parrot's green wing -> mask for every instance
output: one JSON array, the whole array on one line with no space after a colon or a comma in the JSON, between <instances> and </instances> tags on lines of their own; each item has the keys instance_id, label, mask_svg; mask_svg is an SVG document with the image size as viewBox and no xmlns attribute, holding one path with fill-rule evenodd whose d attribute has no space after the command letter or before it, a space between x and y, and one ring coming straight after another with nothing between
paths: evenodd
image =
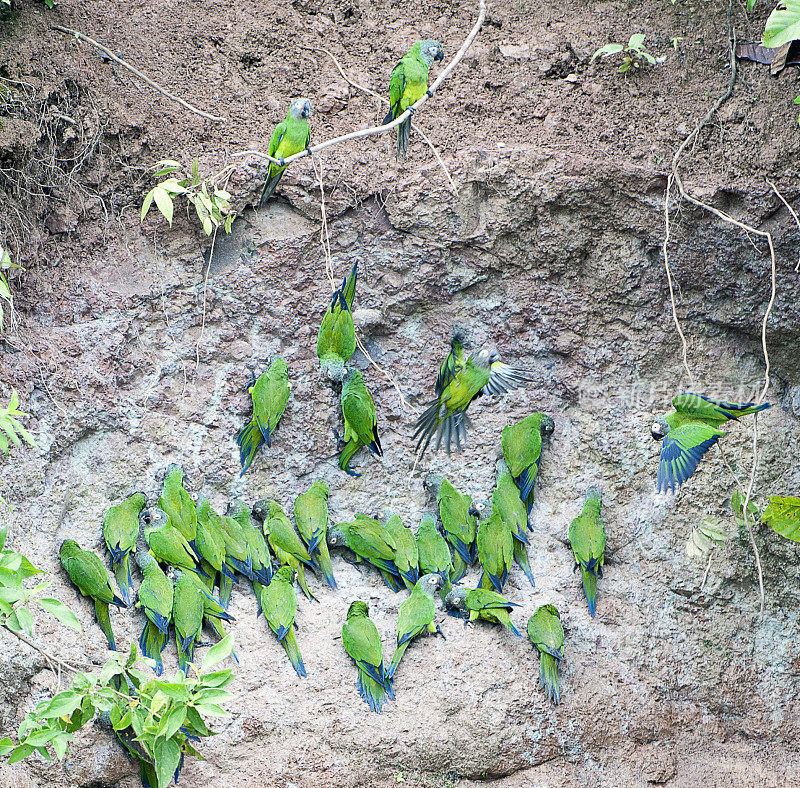
<instances>
[{"instance_id":1,"label":"parrot's green wing","mask_svg":"<svg viewBox=\"0 0 800 788\"><path fill-rule=\"evenodd\" d=\"M405 58L399 61L391 73L389 87L390 115L390 120L395 118L402 114L401 105L401 100L405 91L406 84L405 71ZM391 121L384 120L384 123Z\"/></svg>"},{"instance_id":2,"label":"parrot's green wing","mask_svg":"<svg viewBox=\"0 0 800 788\"><path fill-rule=\"evenodd\" d=\"M400 606L397 625L397 644L401 645L412 639L424 631L435 618L435 605L433 599L416 587L414 593Z\"/></svg>"},{"instance_id":3,"label":"parrot's green wing","mask_svg":"<svg viewBox=\"0 0 800 788\"><path fill-rule=\"evenodd\" d=\"M270 141L268 151L268 155L272 157L276 157L276 153L281 142L286 132L286 121L279 122L274 129Z\"/></svg>"},{"instance_id":4,"label":"parrot's green wing","mask_svg":"<svg viewBox=\"0 0 800 788\"><path fill-rule=\"evenodd\" d=\"M381 638L375 625L367 616L353 618L349 618L345 623L342 630L342 642L348 654L355 662L358 667L368 673L375 681L384 682L383 656Z\"/></svg>"},{"instance_id":5,"label":"parrot's green wing","mask_svg":"<svg viewBox=\"0 0 800 788\"><path fill-rule=\"evenodd\" d=\"M686 393L677 396L673 399L672 404L676 411L689 414L701 419L706 419L713 422L722 422L732 419L737 419L744 415L753 414L772 406L768 403L757 404L752 402L746 403L733 403L715 399L692 393Z\"/></svg>"},{"instance_id":6,"label":"parrot's green wing","mask_svg":"<svg viewBox=\"0 0 800 788\"><path fill-rule=\"evenodd\" d=\"M285 409L290 393L290 387L288 383L288 367L284 359L278 355L272 362L267 372L259 378L253 390L253 418L267 446L271 448L271 437Z\"/></svg>"},{"instance_id":7,"label":"parrot's green wing","mask_svg":"<svg viewBox=\"0 0 800 788\"><path fill-rule=\"evenodd\" d=\"M657 476L657 488L659 492L673 491L691 477L708 449L716 443L724 433L709 424L701 421L684 421L678 426L672 427L663 439Z\"/></svg>"},{"instance_id":8,"label":"parrot's green wing","mask_svg":"<svg viewBox=\"0 0 800 788\"><path fill-rule=\"evenodd\" d=\"M530 617L527 627L529 639L539 649L547 652L559 660L563 659L563 652L565 637L564 632L557 609L552 605L546 605L541 607Z\"/></svg>"},{"instance_id":9,"label":"parrot's green wing","mask_svg":"<svg viewBox=\"0 0 800 788\"><path fill-rule=\"evenodd\" d=\"M139 532L139 515L146 503L146 496L142 493L134 493L119 505L111 507L105 515L103 522L103 530L104 538L110 554L112 566L122 597L126 604L130 604L131 599L132 579L130 568L130 555L135 547Z\"/></svg>"},{"instance_id":10,"label":"parrot's green wing","mask_svg":"<svg viewBox=\"0 0 800 788\"><path fill-rule=\"evenodd\" d=\"M193 500L183 485L183 471L178 465L171 465L164 480L162 492L158 502L159 508L166 512L169 517L169 524L178 529L188 542L192 542L196 536L196 508Z\"/></svg>"},{"instance_id":11,"label":"parrot's green wing","mask_svg":"<svg viewBox=\"0 0 800 788\"><path fill-rule=\"evenodd\" d=\"M490 518L479 526L476 538L478 556L481 562L483 571L480 583L483 588L489 588L489 584L500 594L508 578L508 574L513 562L513 538L509 529L495 507Z\"/></svg>"},{"instance_id":12,"label":"parrot's green wing","mask_svg":"<svg viewBox=\"0 0 800 788\"><path fill-rule=\"evenodd\" d=\"M435 386L435 392L437 397L441 395L445 389L449 384L464 367L465 363L464 349L463 345L464 339L460 333L456 332L451 339L451 347L450 352L441 366L438 374Z\"/></svg>"}]
</instances>

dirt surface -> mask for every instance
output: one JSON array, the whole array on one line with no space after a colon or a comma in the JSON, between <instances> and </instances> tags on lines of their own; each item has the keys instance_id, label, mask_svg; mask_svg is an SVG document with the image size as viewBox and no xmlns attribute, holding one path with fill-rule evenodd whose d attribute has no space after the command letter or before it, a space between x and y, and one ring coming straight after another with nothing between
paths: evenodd
<instances>
[{"instance_id":1,"label":"dirt surface","mask_svg":"<svg viewBox=\"0 0 800 788\"><path fill-rule=\"evenodd\" d=\"M107 507L138 488L155 498L168 462L182 463L191 487L221 509L229 499L274 496L286 506L318 476L329 480L333 520L394 508L413 528L431 503L422 484L427 472L443 472L478 500L490 496L502 425L535 409L553 414L557 429L541 465L530 553L536 588L515 571L506 590L520 606L518 626L543 602L557 604L568 631L561 706L553 708L538 690L538 662L526 640L437 614L447 640L428 638L410 648L397 675L397 701L375 716L358 697L339 633L351 599L366 599L389 651L400 602L374 574L333 559L340 590L319 589L320 603L299 602L298 639L310 675L298 680L244 588L232 598L239 664L231 713L180 778L183 786L475 786L492 780L503 786L765 786L797 783L799 548L758 527L767 596L761 617L754 562L727 505L735 485L714 453L676 499L653 491L657 451L648 426L685 384L661 256L665 177L673 151L728 85L727 3L490 3L486 25L457 71L415 120L437 144L456 185L456 195L418 134L404 166L394 163L390 138L371 138L321 155L335 276L359 262L358 329L372 357L393 374L413 408L427 401L453 325L467 326L473 344L495 343L505 358L534 372L531 389L476 402L469 447L460 455L429 455L412 476L412 410L404 409L393 386L359 351L354 357L376 399L385 457L356 456L362 479L347 479L335 466L339 403L319 374L314 340L330 289L320 245L320 191L308 160L291 167L268 209L252 211L264 165L244 160L229 182L241 215L230 238L218 241L205 289L202 269L210 242L180 210L171 229L154 213L140 226L139 211L155 160L199 158L205 172L219 172L238 150L262 149L292 97L309 96L315 142L373 123L386 112L376 100L347 85L320 46L332 51L355 81L383 93L391 67L417 37L436 37L449 60L474 22L476 8L438 3L344 2L64 3L54 11L26 2L0 27L1 75L15 87L0 116L0 239L27 270L13 279L18 326L1 344L0 381L19 390L40 446L3 460L0 493L14 506L11 543L54 574L61 599L72 600L54 549L68 535L100 551L99 524ZM778 294L768 328L773 406L762 418L756 497L799 492L800 366L796 225L765 180L771 178L789 201L797 196L797 115L791 69L775 80L762 65L741 64L734 93L687 156L682 171L693 195L775 234ZM742 401L758 395L764 375L759 328L769 296L769 258L762 242L686 205L674 214L670 255L697 390ZM136 786L136 770L115 742L90 726L61 766L34 759L0 770L0 787ZM249 414L245 383L279 351L290 363L293 394L273 445L240 480L234 435ZM611 559L601 587L596 618L590 619L563 538L589 484L602 485ZM0 733L12 732L26 709L53 690L53 679L40 656L0 633ZM69 37L47 29L52 22L85 31L175 93L228 121L216 124L186 112ZM87 605L75 602L86 632L79 636L42 617L36 633L70 663L101 665L107 652ZM611 62L589 62L594 49L637 32L661 63L622 76ZM709 577L683 550L691 528L710 514L732 535L713 557ZM740 477L750 472L750 424L732 426L724 446ZM768 7L749 18L733 7L738 40L757 40ZM141 619L132 610L113 617L119 643L138 638Z\"/></svg>"}]
</instances>

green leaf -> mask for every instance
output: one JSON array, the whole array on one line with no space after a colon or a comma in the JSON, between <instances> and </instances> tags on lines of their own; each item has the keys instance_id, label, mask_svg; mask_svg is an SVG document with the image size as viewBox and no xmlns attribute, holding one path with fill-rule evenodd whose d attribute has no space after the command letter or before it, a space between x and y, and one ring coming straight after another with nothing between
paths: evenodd
<instances>
[{"instance_id":1,"label":"green leaf","mask_svg":"<svg viewBox=\"0 0 800 788\"><path fill-rule=\"evenodd\" d=\"M13 750L15 746L12 740L8 737L3 737L5 738L0 739L0 757L4 757Z\"/></svg>"},{"instance_id":2,"label":"green leaf","mask_svg":"<svg viewBox=\"0 0 800 788\"><path fill-rule=\"evenodd\" d=\"M45 709L40 715L46 719L58 718L64 716L69 716L77 709L81 706L84 696L71 690L67 690L54 696Z\"/></svg>"},{"instance_id":3,"label":"green leaf","mask_svg":"<svg viewBox=\"0 0 800 788\"><path fill-rule=\"evenodd\" d=\"M188 689L185 684L160 681L156 681L155 686L165 695L172 699L179 701L186 701L188 697Z\"/></svg>"},{"instance_id":4,"label":"green leaf","mask_svg":"<svg viewBox=\"0 0 800 788\"><path fill-rule=\"evenodd\" d=\"M184 193L188 190L180 184L175 177L161 182L158 186L168 192L169 194L174 195Z\"/></svg>"},{"instance_id":5,"label":"green leaf","mask_svg":"<svg viewBox=\"0 0 800 788\"><path fill-rule=\"evenodd\" d=\"M147 193L143 202L140 219L140 222L143 222L152 204L155 194L155 187Z\"/></svg>"},{"instance_id":6,"label":"green leaf","mask_svg":"<svg viewBox=\"0 0 800 788\"><path fill-rule=\"evenodd\" d=\"M210 688L199 691L192 700L193 705L198 706L208 703L214 703L227 700L232 697L231 693L223 689Z\"/></svg>"},{"instance_id":7,"label":"green leaf","mask_svg":"<svg viewBox=\"0 0 800 788\"><path fill-rule=\"evenodd\" d=\"M186 718L186 705L180 704L171 709L162 719L158 727L159 735L163 735L166 739L170 739L183 725Z\"/></svg>"},{"instance_id":8,"label":"green leaf","mask_svg":"<svg viewBox=\"0 0 800 788\"><path fill-rule=\"evenodd\" d=\"M157 741L154 752L155 765L158 782L158 788L166 788L172 780L180 758L180 749L177 743L171 739Z\"/></svg>"},{"instance_id":9,"label":"green leaf","mask_svg":"<svg viewBox=\"0 0 800 788\"><path fill-rule=\"evenodd\" d=\"M226 218L224 226L225 233L228 234L231 232L232 223L234 222L235 213L229 213Z\"/></svg>"},{"instance_id":10,"label":"green leaf","mask_svg":"<svg viewBox=\"0 0 800 788\"><path fill-rule=\"evenodd\" d=\"M747 0L746 5L746 9L748 12L752 11L752 10L755 5L757 1L758 0Z\"/></svg>"},{"instance_id":11,"label":"green leaf","mask_svg":"<svg viewBox=\"0 0 800 788\"><path fill-rule=\"evenodd\" d=\"M38 574L45 574L45 571L37 568L24 556L21 556L20 569L21 574L24 579L31 577Z\"/></svg>"},{"instance_id":12,"label":"green leaf","mask_svg":"<svg viewBox=\"0 0 800 788\"><path fill-rule=\"evenodd\" d=\"M193 707L189 706L187 709L186 721L197 734L202 737L209 736L211 733L199 712Z\"/></svg>"},{"instance_id":13,"label":"green leaf","mask_svg":"<svg viewBox=\"0 0 800 788\"><path fill-rule=\"evenodd\" d=\"M181 168L181 163L175 160L166 159L158 161L154 168L166 168L171 167L175 169Z\"/></svg>"},{"instance_id":14,"label":"green leaf","mask_svg":"<svg viewBox=\"0 0 800 788\"><path fill-rule=\"evenodd\" d=\"M24 759L34 751L34 747L26 744L20 744L12 751L8 761L9 764L14 764Z\"/></svg>"},{"instance_id":15,"label":"green leaf","mask_svg":"<svg viewBox=\"0 0 800 788\"><path fill-rule=\"evenodd\" d=\"M174 213L174 207L172 199L167 191L160 186L156 186L153 190L155 202L158 208L171 227Z\"/></svg>"},{"instance_id":16,"label":"green leaf","mask_svg":"<svg viewBox=\"0 0 800 788\"><path fill-rule=\"evenodd\" d=\"M225 686L233 680L233 673L231 669L225 669L219 671L208 673L203 673L201 676L201 683L203 687L221 687Z\"/></svg>"},{"instance_id":17,"label":"green leaf","mask_svg":"<svg viewBox=\"0 0 800 788\"><path fill-rule=\"evenodd\" d=\"M780 535L790 540L800 542L800 498L792 496L776 496L770 498L768 505L762 516L762 521Z\"/></svg>"},{"instance_id":18,"label":"green leaf","mask_svg":"<svg viewBox=\"0 0 800 788\"><path fill-rule=\"evenodd\" d=\"M204 703L202 704L197 704L195 707L201 715L220 717L228 716L227 712L218 705L210 703Z\"/></svg>"},{"instance_id":19,"label":"green leaf","mask_svg":"<svg viewBox=\"0 0 800 788\"><path fill-rule=\"evenodd\" d=\"M207 651L202 661L202 669L205 671L213 667L231 655L234 647L232 635L228 633L226 636Z\"/></svg>"},{"instance_id":20,"label":"green leaf","mask_svg":"<svg viewBox=\"0 0 800 788\"><path fill-rule=\"evenodd\" d=\"M609 43L595 51L595 52L592 56L591 61L598 57L606 57L623 51L624 47L622 44L614 43Z\"/></svg>"},{"instance_id":21,"label":"green leaf","mask_svg":"<svg viewBox=\"0 0 800 788\"><path fill-rule=\"evenodd\" d=\"M18 607L8 619L6 623L9 628L15 631L22 631L29 635L33 634L34 619L30 611L24 607Z\"/></svg>"},{"instance_id":22,"label":"green leaf","mask_svg":"<svg viewBox=\"0 0 800 788\"><path fill-rule=\"evenodd\" d=\"M136 661L137 657L137 652L136 643L132 642L129 656L125 664L125 668L128 669L132 668Z\"/></svg>"},{"instance_id":23,"label":"green leaf","mask_svg":"<svg viewBox=\"0 0 800 788\"><path fill-rule=\"evenodd\" d=\"M770 15L766 22L762 42L766 48L777 48L800 37L800 0L783 0Z\"/></svg>"},{"instance_id":24,"label":"green leaf","mask_svg":"<svg viewBox=\"0 0 800 788\"><path fill-rule=\"evenodd\" d=\"M639 51L642 47L645 39L645 34L638 33L640 34L633 34L630 38L628 44L628 48Z\"/></svg>"},{"instance_id":25,"label":"green leaf","mask_svg":"<svg viewBox=\"0 0 800 788\"><path fill-rule=\"evenodd\" d=\"M42 598L37 601L42 608L53 615L63 624L77 631L81 631L81 625L75 613L60 601L53 598Z\"/></svg>"},{"instance_id":26,"label":"green leaf","mask_svg":"<svg viewBox=\"0 0 800 788\"><path fill-rule=\"evenodd\" d=\"M2 551L5 545L7 537L8 527L0 528L0 551Z\"/></svg>"},{"instance_id":27,"label":"green leaf","mask_svg":"<svg viewBox=\"0 0 800 788\"><path fill-rule=\"evenodd\" d=\"M63 760L68 748L68 744L72 738L69 734L63 733L62 735L52 741L51 744L58 759Z\"/></svg>"}]
</instances>

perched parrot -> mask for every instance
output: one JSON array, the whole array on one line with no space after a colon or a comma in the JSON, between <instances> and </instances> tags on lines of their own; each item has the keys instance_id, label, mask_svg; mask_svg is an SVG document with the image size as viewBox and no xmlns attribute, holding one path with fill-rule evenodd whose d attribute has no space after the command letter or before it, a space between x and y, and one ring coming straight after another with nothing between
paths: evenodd
<instances>
[{"instance_id":1,"label":"perched parrot","mask_svg":"<svg viewBox=\"0 0 800 788\"><path fill-rule=\"evenodd\" d=\"M160 676L163 671L161 653L167 645L169 625L172 619L173 597L173 583L163 572L155 558L154 559L143 545L135 554L136 562L142 573L143 579L138 591L137 608L141 608L146 616L146 621L139 640L140 651L146 657L156 661L156 674Z\"/></svg>"},{"instance_id":2,"label":"perched parrot","mask_svg":"<svg viewBox=\"0 0 800 788\"><path fill-rule=\"evenodd\" d=\"M222 621L232 621L236 619L228 613L222 605L205 586L201 578L193 573L187 573L187 575L201 590L203 594L203 621L211 626L221 639L227 635ZM232 655L238 664L239 660L234 650Z\"/></svg>"},{"instance_id":3,"label":"perched parrot","mask_svg":"<svg viewBox=\"0 0 800 788\"><path fill-rule=\"evenodd\" d=\"M223 575L231 582L235 582L234 572L226 563L227 547L219 516L214 513L208 499L201 499L198 503L196 509L196 531L195 548L203 560L203 568L212 578L218 575L220 587L223 588ZM213 586L213 578L206 586L210 590Z\"/></svg>"},{"instance_id":4,"label":"perched parrot","mask_svg":"<svg viewBox=\"0 0 800 788\"><path fill-rule=\"evenodd\" d=\"M482 572L478 587L485 589L494 589L501 594L513 564L514 552L513 538L509 526L503 519L496 505L493 504L490 515L481 521L478 526L476 540L478 558L482 567Z\"/></svg>"},{"instance_id":5,"label":"perched parrot","mask_svg":"<svg viewBox=\"0 0 800 788\"><path fill-rule=\"evenodd\" d=\"M434 593L442 585L441 577L437 574L429 574L421 577L412 591L410 596L400 605L397 624L397 645L390 664L387 670L387 676L392 679L407 647L412 640L427 630L431 634L441 633L439 627L434 625L435 611Z\"/></svg>"},{"instance_id":6,"label":"perched parrot","mask_svg":"<svg viewBox=\"0 0 800 788\"><path fill-rule=\"evenodd\" d=\"M575 568L580 568L584 590L591 616L595 616L597 579L602 578L606 540L605 528L600 517L601 503L601 491L596 487L590 487L587 492L585 501L580 515L573 520L569 528L569 539L575 559Z\"/></svg>"},{"instance_id":7,"label":"perched parrot","mask_svg":"<svg viewBox=\"0 0 800 788\"><path fill-rule=\"evenodd\" d=\"M287 158L308 148L310 139L310 130L308 119L311 114L311 105L309 100L305 98L299 98L292 101L286 119L277 125L274 130L269 144L268 155L279 160ZM287 165L271 162L268 169L268 173L259 203L259 209L267 202L274 192Z\"/></svg>"},{"instance_id":8,"label":"perched parrot","mask_svg":"<svg viewBox=\"0 0 800 788\"><path fill-rule=\"evenodd\" d=\"M295 636L294 623L297 605L297 600L294 587L293 570L290 566L284 565L275 574L271 583L267 586L262 588L260 594L260 606L270 627L284 647L291 663L299 677L306 677L306 672Z\"/></svg>"},{"instance_id":9,"label":"perched parrot","mask_svg":"<svg viewBox=\"0 0 800 788\"><path fill-rule=\"evenodd\" d=\"M451 351L441 366L435 386L436 399L430 402L415 424L414 437L417 441L416 450L422 457L435 435L437 439L432 450L437 451L444 439L446 452L450 453L453 441L456 445L456 450L460 451L462 442L466 441L466 427L471 423L465 411L473 399L484 394L501 394L522 386L531 381L529 373L501 362L497 351L487 347L478 350L465 359L463 335L456 331L451 339Z\"/></svg>"},{"instance_id":10,"label":"perched parrot","mask_svg":"<svg viewBox=\"0 0 800 788\"><path fill-rule=\"evenodd\" d=\"M191 570L208 577L206 573L198 563L200 559L180 531L169 523L169 517L163 510L157 508L141 511L139 520L143 527L144 538L151 552L160 562L180 569Z\"/></svg>"},{"instance_id":11,"label":"perched parrot","mask_svg":"<svg viewBox=\"0 0 800 788\"><path fill-rule=\"evenodd\" d=\"M357 369L349 369L346 374L341 394L341 401L344 423L344 447L339 458L339 467L351 476L359 477L361 475L350 468L350 461L361 446L367 446L375 455L382 456L382 449L378 432L375 406L372 398L365 385L361 371Z\"/></svg>"},{"instance_id":12,"label":"perched parrot","mask_svg":"<svg viewBox=\"0 0 800 788\"><path fill-rule=\"evenodd\" d=\"M386 699L394 699L394 693L391 680L387 675L383 659L382 642L378 630L369 617L368 606L365 602L357 600L351 603L342 630L342 642L347 653L353 660L357 668L357 687L360 695L373 711L380 713Z\"/></svg>"},{"instance_id":13,"label":"perched parrot","mask_svg":"<svg viewBox=\"0 0 800 788\"><path fill-rule=\"evenodd\" d=\"M130 554L134 552L139 534L139 514L146 504L146 497L144 493L135 493L118 505L111 507L104 516L103 525L103 533L106 545L110 553L112 568L124 602L128 606L131 601L132 580L130 566Z\"/></svg>"},{"instance_id":14,"label":"perched parrot","mask_svg":"<svg viewBox=\"0 0 800 788\"><path fill-rule=\"evenodd\" d=\"M184 474L180 466L172 464L168 467L163 484L162 492L157 506L169 516L169 524L178 530L194 549L194 543L196 536L197 520L195 503L183 485Z\"/></svg>"},{"instance_id":15,"label":"perched parrot","mask_svg":"<svg viewBox=\"0 0 800 788\"><path fill-rule=\"evenodd\" d=\"M413 590L419 578L419 560L417 544L413 531L409 528L403 525L401 518L396 513L386 512L387 517L384 527L385 532L389 535L389 539L395 546L394 561L408 590Z\"/></svg>"},{"instance_id":16,"label":"perched parrot","mask_svg":"<svg viewBox=\"0 0 800 788\"><path fill-rule=\"evenodd\" d=\"M546 696L556 704L560 704L560 694L558 676L558 666L564 657L564 646L565 636L558 611L554 606L548 604L538 608L528 621L527 628L528 636L532 644L538 649L540 656L540 688L544 688Z\"/></svg>"},{"instance_id":17,"label":"perched parrot","mask_svg":"<svg viewBox=\"0 0 800 788\"><path fill-rule=\"evenodd\" d=\"M543 440L553 434L555 425L552 418L542 413L535 412L516 423L503 427L501 441L503 456L518 488L520 497L527 507L527 513L530 514L534 499L534 485L540 466Z\"/></svg>"},{"instance_id":18,"label":"perched parrot","mask_svg":"<svg viewBox=\"0 0 800 788\"><path fill-rule=\"evenodd\" d=\"M319 329L317 344L317 351L323 376L327 379L339 383L343 382L346 372L345 364L355 352L356 346L355 331L352 313L357 277L357 263L355 263L349 275L342 283L341 287L334 292Z\"/></svg>"},{"instance_id":19,"label":"perched parrot","mask_svg":"<svg viewBox=\"0 0 800 788\"><path fill-rule=\"evenodd\" d=\"M286 361L280 356L275 356L267 371L260 376L248 389L253 405L253 416L250 422L241 429L237 437L237 442L240 449L241 477L246 472L263 442L271 448L271 436L283 415L290 393L290 385L288 381L288 367Z\"/></svg>"},{"instance_id":20,"label":"perched parrot","mask_svg":"<svg viewBox=\"0 0 800 788\"><path fill-rule=\"evenodd\" d=\"M428 92L428 71L433 62L443 60L444 55L442 45L432 40L423 40L416 42L397 64L392 71L389 87L390 110L382 123L387 124L404 113L406 109L414 104ZM397 144L396 155L398 160L405 158L411 129L411 117L412 112L397 128Z\"/></svg>"},{"instance_id":21,"label":"perched parrot","mask_svg":"<svg viewBox=\"0 0 800 788\"><path fill-rule=\"evenodd\" d=\"M532 586L535 584L530 565L527 550L529 542L527 534L527 514L526 507L507 465L503 460L499 460L496 465L498 474L496 486L492 496L493 505L510 531L513 539L513 557L523 570Z\"/></svg>"},{"instance_id":22,"label":"perched parrot","mask_svg":"<svg viewBox=\"0 0 800 788\"><path fill-rule=\"evenodd\" d=\"M355 555L357 561L365 560L380 570L384 580L392 590L399 591L403 586L399 570L394 561L395 555L395 543L378 521L363 514L356 514L354 521L337 524L328 530L328 543L331 548L349 548Z\"/></svg>"},{"instance_id":23,"label":"perched parrot","mask_svg":"<svg viewBox=\"0 0 800 788\"><path fill-rule=\"evenodd\" d=\"M226 545L226 563L253 582L256 578L253 567L252 553L248 542L245 538L240 523L228 515L218 516L220 526ZM269 578L264 580L265 584L269 582ZM227 583L224 588L228 591Z\"/></svg>"},{"instance_id":24,"label":"perched parrot","mask_svg":"<svg viewBox=\"0 0 800 788\"><path fill-rule=\"evenodd\" d=\"M674 491L691 477L707 450L725 434L718 428L731 419L736 420L741 416L756 413L771 407L770 403L757 404L753 403L736 404L712 399L701 395L686 393L675 397L672 402L675 411L658 418L651 427L651 434L654 440L663 440L657 476L657 492Z\"/></svg>"},{"instance_id":25,"label":"perched parrot","mask_svg":"<svg viewBox=\"0 0 800 788\"><path fill-rule=\"evenodd\" d=\"M419 570L421 574L438 574L443 582L439 593L444 597L451 589L450 577L453 567L450 549L446 540L438 531L435 512L424 512L416 533L419 561Z\"/></svg>"},{"instance_id":26,"label":"perched parrot","mask_svg":"<svg viewBox=\"0 0 800 788\"><path fill-rule=\"evenodd\" d=\"M327 532L329 515L327 502L329 491L326 482L322 480L316 480L306 493L298 495L294 503L294 516L298 531L305 542L309 553L318 564L329 587L336 590L337 586L333 573L327 540Z\"/></svg>"},{"instance_id":27,"label":"perched parrot","mask_svg":"<svg viewBox=\"0 0 800 788\"><path fill-rule=\"evenodd\" d=\"M60 547L60 561L78 591L85 597L91 598L94 603L97 621L106 636L110 650L116 650L115 642L110 619L109 604L122 608L126 607L125 602L116 595L112 587L103 561L93 552L81 549L74 540L65 540Z\"/></svg>"},{"instance_id":28,"label":"perched parrot","mask_svg":"<svg viewBox=\"0 0 800 788\"><path fill-rule=\"evenodd\" d=\"M312 600L316 599L309 589L305 577L304 566L315 570L313 560L282 507L275 501L262 499L255 503L252 510L253 516L262 523L263 531L269 545L280 563L290 567L297 572L298 582L307 598Z\"/></svg>"},{"instance_id":29,"label":"perched parrot","mask_svg":"<svg viewBox=\"0 0 800 788\"><path fill-rule=\"evenodd\" d=\"M255 527L252 520L250 507L242 501L229 503L229 513L239 524L241 533L249 550L253 574L253 585L258 600L259 586L270 584L273 575L272 556L263 531Z\"/></svg>"},{"instance_id":30,"label":"perched parrot","mask_svg":"<svg viewBox=\"0 0 800 788\"><path fill-rule=\"evenodd\" d=\"M196 582L186 573L176 569L174 573L173 586L173 600L172 615L176 638L179 667L185 676L188 672L188 667L193 661L194 648L200 637L203 622L204 612L205 593L200 583Z\"/></svg>"},{"instance_id":31,"label":"perched parrot","mask_svg":"<svg viewBox=\"0 0 800 788\"><path fill-rule=\"evenodd\" d=\"M447 479L439 476L429 476L424 485L436 496L444 537L454 549L453 570L450 579L453 583L459 582L466 574L468 566L473 565L477 559L477 555L475 542L477 529L477 513L473 506L470 496L459 492Z\"/></svg>"},{"instance_id":32,"label":"perched parrot","mask_svg":"<svg viewBox=\"0 0 800 788\"><path fill-rule=\"evenodd\" d=\"M468 623L480 619L507 627L516 637L522 637L510 617L511 610L519 605L508 600L496 592L482 588L468 589L461 587L456 587L446 596L445 605L455 610L457 615L466 618Z\"/></svg>"}]
</instances>

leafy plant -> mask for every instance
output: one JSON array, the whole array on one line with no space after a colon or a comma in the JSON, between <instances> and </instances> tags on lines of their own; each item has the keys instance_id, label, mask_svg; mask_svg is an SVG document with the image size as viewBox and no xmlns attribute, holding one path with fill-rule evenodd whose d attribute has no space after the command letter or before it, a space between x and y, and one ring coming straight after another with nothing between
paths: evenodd
<instances>
[{"instance_id":1,"label":"leafy plant","mask_svg":"<svg viewBox=\"0 0 800 788\"><path fill-rule=\"evenodd\" d=\"M81 627L76 615L65 605L57 599L40 597L41 592L51 584L50 580L43 581L31 588L27 587L25 581L38 575L47 574L42 570L38 569L23 555L5 547L7 535L7 528L0 530L0 625L14 632L21 632L33 636L34 616L30 607L34 601L40 607L57 618L60 622L73 629L80 631Z\"/></svg>"},{"instance_id":2,"label":"leafy plant","mask_svg":"<svg viewBox=\"0 0 800 788\"><path fill-rule=\"evenodd\" d=\"M765 47L776 48L800 38L800 0L782 0L772 12L766 22L762 42Z\"/></svg>"},{"instance_id":3,"label":"leafy plant","mask_svg":"<svg viewBox=\"0 0 800 788\"><path fill-rule=\"evenodd\" d=\"M800 542L800 498L792 496L776 496L770 498L768 506L761 517L762 521L780 535L792 541Z\"/></svg>"},{"instance_id":4,"label":"leafy plant","mask_svg":"<svg viewBox=\"0 0 800 788\"><path fill-rule=\"evenodd\" d=\"M646 49L644 44L645 34L635 34L630 37L628 44L624 45L619 43L610 43L598 49L592 56L591 61L599 57L605 58L620 53L624 55L619 71L623 73L627 71L632 67L636 68L640 68L643 61L647 61L651 65L655 65L656 59Z\"/></svg>"},{"instance_id":5,"label":"leafy plant","mask_svg":"<svg viewBox=\"0 0 800 788\"><path fill-rule=\"evenodd\" d=\"M685 547L687 554L693 558L702 558L708 556L716 546L725 542L728 538L726 533L712 517L706 517L700 525L693 528Z\"/></svg>"},{"instance_id":6,"label":"leafy plant","mask_svg":"<svg viewBox=\"0 0 800 788\"><path fill-rule=\"evenodd\" d=\"M160 178L166 175L172 176L162 181L147 193L144 199L141 212L142 223L154 202L171 227L174 215L174 199L182 195L187 199L187 216L192 205L206 235L210 235L216 228L223 226L226 233L229 233L235 214L230 208L231 195L226 191L216 186L227 173L227 169L212 177L201 177L199 170L199 163L196 158L191 165L191 173L187 175L182 172L183 166L180 162L169 160L158 161L153 177ZM179 179L174 173L185 176Z\"/></svg>"},{"instance_id":7,"label":"leafy plant","mask_svg":"<svg viewBox=\"0 0 800 788\"><path fill-rule=\"evenodd\" d=\"M738 490L733 493L730 502L738 528L738 536L741 543L744 544L748 541L747 525L744 517L744 495L743 497ZM757 521L761 515L758 507L752 499L748 502L747 511L747 518L750 523Z\"/></svg>"},{"instance_id":8,"label":"leafy plant","mask_svg":"<svg viewBox=\"0 0 800 788\"><path fill-rule=\"evenodd\" d=\"M13 388L9 404L5 407L0 407L0 450L4 454L8 454L9 448L9 441L17 447L21 446L23 440L31 446L36 447L35 438L24 428L19 419L30 415L18 409L19 400L17 391Z\"/></svg>"},{"instance_id":9,"label":"leafy plant","mask_svg":"<svg viewBox=\"0 0 800 788\"><path fill-rule=\"evenodd\" d=\"M13 263L8 252L0 246L0 331L2 331L4 323L4 316L3 301L7 301L10 317L10 321L13 326L13 318L14 312L13 297L6 277L3 271L13 268L21 269L22 267Z\"/></svg>"}]
</instances>

